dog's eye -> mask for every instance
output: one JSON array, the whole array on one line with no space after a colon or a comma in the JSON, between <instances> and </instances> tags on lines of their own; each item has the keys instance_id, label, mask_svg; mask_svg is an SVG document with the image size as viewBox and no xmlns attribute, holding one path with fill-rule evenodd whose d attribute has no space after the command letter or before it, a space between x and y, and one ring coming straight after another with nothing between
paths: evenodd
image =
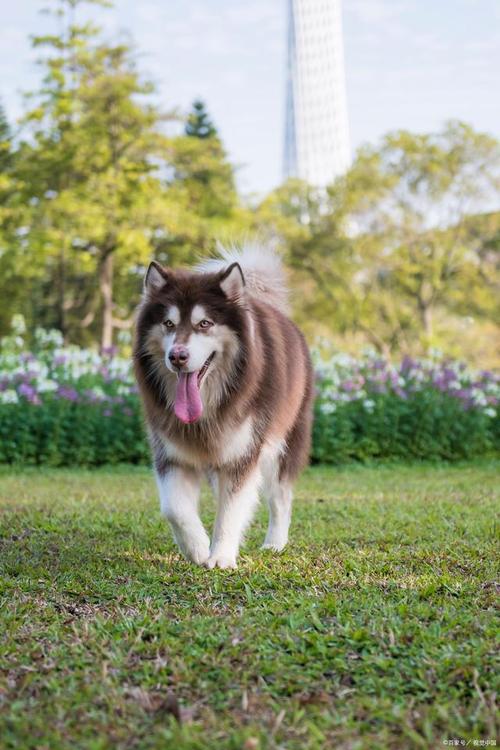
<instances>
[{"instance_id":1,"label":"dog's eye","mask_svg":"<svg viewBox=\"0 0 500 750\"><path fill-rule=\"evenodd\" d=\"M163 324L167 329L171 329L175 327L173 322L169 319L168 319L164 321Z\"/></svg>"},{"instance_id":2,"label":"dog's eye","mask_svg":"<svg viewBox=\"0 0 500 750\"><path fill-rule=\"evenodd\" d=\"M199 322L198 326L203 329L206 329L212 326L213 324L212 322L206 319L204 319Z\"/></svg>"}]
</instances>

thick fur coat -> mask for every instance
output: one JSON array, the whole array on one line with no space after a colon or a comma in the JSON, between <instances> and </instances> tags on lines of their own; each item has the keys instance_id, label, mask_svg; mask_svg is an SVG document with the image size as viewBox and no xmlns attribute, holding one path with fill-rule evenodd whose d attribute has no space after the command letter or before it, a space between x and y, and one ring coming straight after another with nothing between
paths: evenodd
<instances>
[{"instance_id":1,"label":"thick fur coat","mask_svg":"<svg viewBox=\"0 0 500 750\"><path fill-rule=\"evenodd\" d=\"M181 552L191 561L211 567L235 567L241 538L253 514L260 491L268 500L270 516L264 547L280 550L287 543L292 501L291 484L308 460L312 417L313 375L308 349L301 333L286 315L286 292L279 258L268 250L251 247L239 252L221 251L221 258L207 261L191 271L167 269L153 262L145 278L143 299L138 311L134 355L135 370L149 431L162 512L168 519ZM199 488L204 475L209 478L218 500L217 514L211 543L198 515Z\"/></svg>"}]
</instances>

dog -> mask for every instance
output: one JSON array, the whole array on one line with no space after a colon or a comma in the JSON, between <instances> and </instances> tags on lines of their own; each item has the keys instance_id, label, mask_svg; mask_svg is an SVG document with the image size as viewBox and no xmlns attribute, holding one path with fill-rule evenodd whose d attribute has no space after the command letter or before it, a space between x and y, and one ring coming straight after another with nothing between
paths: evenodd
<instances>
[{"instance_id":1,"label":"dog","mask_svg":"<svg viewBox=\"0 0 500 750\"><path fill-rule=\"evenodd\" d=\"M308 348L301 332L287 315L285 276L278 255L264 248L249 246L239 250L220 250L220 257L205 262L191 270L172 270L152 261L145 276L143 294L137 313L134 349L134 369L146 417L162 514L168 519L178 546L187 559L208 568L235 568L241 541L262 492L269 505L269 522L263 548L281 551L287 543L291 514L293 481L308 462L312 425L313 372ZM206 475L218 500L212 544L198 514L199 486Z\"/></svg>"}]
</instances>

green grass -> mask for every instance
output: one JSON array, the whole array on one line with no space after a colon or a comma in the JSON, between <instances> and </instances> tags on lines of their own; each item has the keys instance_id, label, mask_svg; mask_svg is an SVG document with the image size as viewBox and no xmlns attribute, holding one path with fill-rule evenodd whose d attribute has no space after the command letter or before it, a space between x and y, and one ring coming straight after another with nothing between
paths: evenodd
<instances>
[{"instance_id":1,"label":"green grass","mask_svg":"<svg viewBox=\"0 0 500 750\"><path fill-rule=\"evenodd\" d=\"M495 736L495 636L494 602L497 577L494 518L498 508L498 462L443 467L313 468L298 483L290 546L279 556L259 550L266 518L262 510L253 525L237 571L209 571L189 565L179 557L159 513L153 481L147 469L0 471L0 552L2 605L0 618L0 744L2 748L74 749L133 748L214 749L315 748L441 748L445 739L492 740ZM204 516L212 520L211 502L204 503ZM180 705L181 722L173 718Z\"/></svg>"}]
</instances>

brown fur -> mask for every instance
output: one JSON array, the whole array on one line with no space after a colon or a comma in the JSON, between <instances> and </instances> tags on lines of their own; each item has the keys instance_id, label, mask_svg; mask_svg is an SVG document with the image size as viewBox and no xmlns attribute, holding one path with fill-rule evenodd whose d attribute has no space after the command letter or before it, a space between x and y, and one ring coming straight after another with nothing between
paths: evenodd
<instances>
[{"instance_id":1,"label":"brown fur","mask_svg":"<svg viewBox=\"0 0 500 750\"><path fill-rule=\"evenodd\" d=\"M240 484L256 464L265 445L275 441L284 441L284 448L280 458L280 479L292 481L308 461L312 417L313 373L307 346L298 328L273 305L257 299L247 292L239 299L228 299L219 285L224 273L197 273L160 269L166 284L147 291L138 311L134 352L134 364L137 381L144 405L157 472L163 474L172 465L190 465L191 460L208 471L220 469L232 476L235 486ZM204 388L208 389L215 380L219 367L221 396L218 406L207 410L199 421L188 425L181 423L174 414L172 404L175 376L164 364L164 355L157 332L169 305L177 305L183 317L197 304L208 310L214 321L224 325L233 333L238 345L237 351L224 361L214 362L213 373L208 375ZM228 464L221 464L220 443L227 431L243 423L248 416L253 418L254 442L247 454ZM165 439L177 447L181 456L169 457L162 448Z\"/></svg>"}]
</instances>

